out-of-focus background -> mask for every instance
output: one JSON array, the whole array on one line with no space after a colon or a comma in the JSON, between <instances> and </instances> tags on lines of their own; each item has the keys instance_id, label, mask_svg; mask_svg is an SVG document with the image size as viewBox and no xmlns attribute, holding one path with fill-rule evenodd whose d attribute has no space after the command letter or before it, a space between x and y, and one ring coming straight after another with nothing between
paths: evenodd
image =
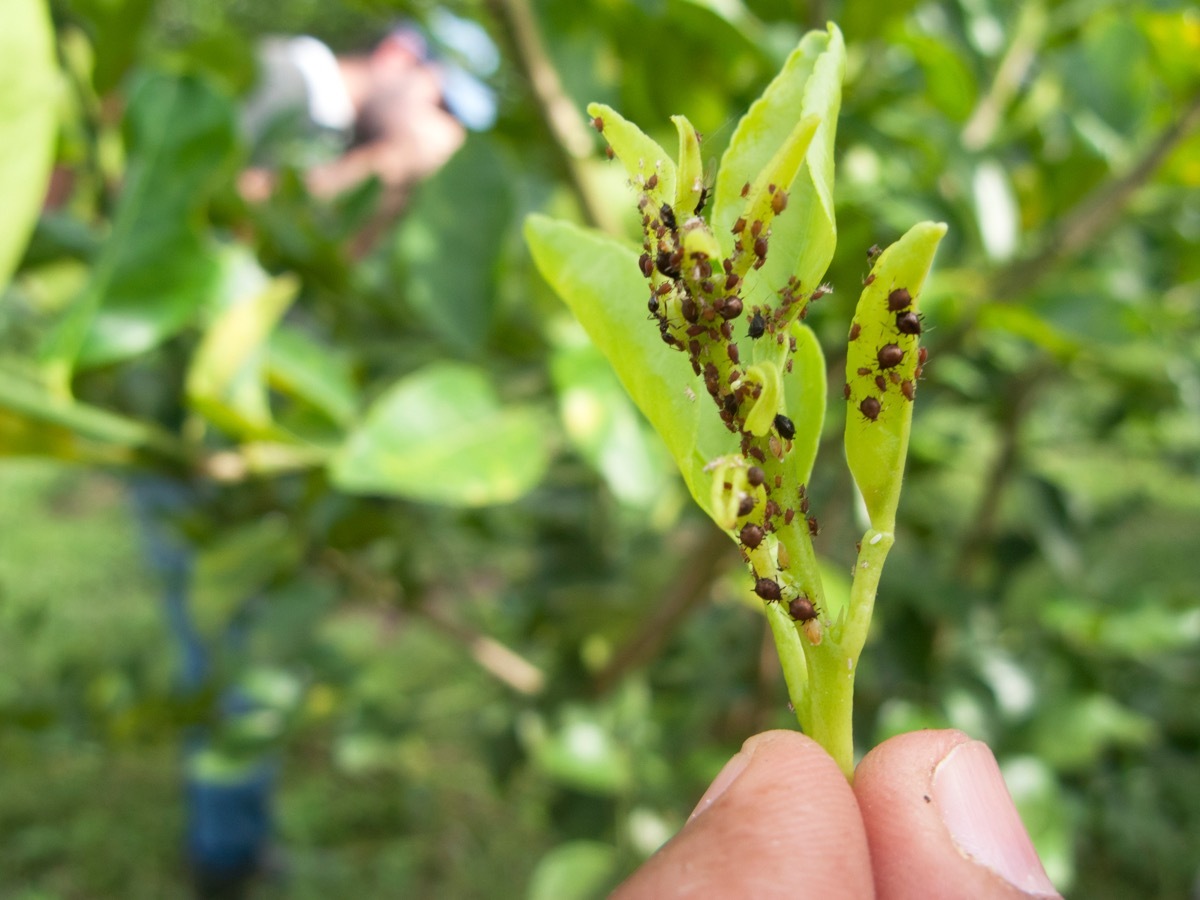
<instances>
[{"instance_id":1,"label":"out-of-focus background","mask_svg":"<svg viewBox=\"0 0 1200 900\"><path fill-rule=\"evenodd\" d=\"M871 244L887 244L920 218L950 223L924 303L930 360L916 410L900 524L859 675L855 730L861 751L903 729L955 726L991 743L1053 879L1067 895L1094 898L1196 896L1200 856L1200 16L1191 2L932 0L628 0L428 2L385 0L6 0L0 64L0 548L0 896L13 899L214 896L300 897L600 897L678 828L709 779L749 733L793 725L775 658L734 548L691 505L667 458L604 364L532 268L519 229L533 210L620 230L636 224L621 176L585 125L585 102L605 100L673 146L669 114L686 113L715 161L740 116L806 29L838 21L850 53L838 137L836 289L810 315L839 387L846 329ZM834 396L811 490L831 583L848 568L861 525L840 455L841 399ZM282 45L303 47L290 84L311 88L313 72L342 73L344 88L316 114L265 125L257 63Z\"/></svg>"}]
</instances>

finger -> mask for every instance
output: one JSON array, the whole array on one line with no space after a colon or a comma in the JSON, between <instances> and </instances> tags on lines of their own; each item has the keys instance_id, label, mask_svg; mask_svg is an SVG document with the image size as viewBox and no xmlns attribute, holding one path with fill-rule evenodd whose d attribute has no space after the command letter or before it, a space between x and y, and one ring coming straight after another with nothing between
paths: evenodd
<instances>
[{"instance_id":1,"label":"finger","mask_svg":"<svg viewBox=\"0 0 1200 900\"><path fill-rule=\"evenodd\" d=\"M995 760L987 745L957 731L920 731L894 737L872 750L858 766L854 786L868 835L877 893L882 900L981 898L1057 897L1009 794Z\"/></svg>"},{"instance_id":2,"label":"finger","mask_svg":"<svg viewBox=\"0 0 1200 900\"><path fill-rule=\"evenodd\" d=\"M796 732L772 731L750 738L720 773L700 801L684 829L618 889L614 897L626 900L697 897L747 898L868 898L873 896L866 838L852 790L834 761L812 740Z\"/></svg>"}]
</instances>

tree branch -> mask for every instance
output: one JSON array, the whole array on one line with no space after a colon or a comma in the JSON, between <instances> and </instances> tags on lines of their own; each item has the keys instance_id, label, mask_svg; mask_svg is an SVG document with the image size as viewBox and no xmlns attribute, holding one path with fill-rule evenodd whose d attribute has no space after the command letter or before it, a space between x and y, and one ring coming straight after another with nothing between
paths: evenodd
<instances>
[{"instance_id":1,"label":"tree branch","mask_svg":"<svg viewBox=\"0 0 1200 900\"><path fill-rule=\"evenodd\" d=\"M1094 241L1116 221L1139 188L1149 179L1181 141L1200 125L1200 93L1191 98L1178 118L1158 136L1141 157L1126 173L1097 187L1056 223L1042 242L1040 249L1031 256L1016 260L997 272L990 280L992 296L1003 297L1027 291L1030 284L1039 280L1060 263L1076 255Z\"/></svg>"},{"instance_id":2,"label":"tree branch","mask_svg":"<svg viewBox=\"0 0 1200 900\"><path fill-rule=\"evenodd\" d=\"M1012 42L1002 58L988 91L980 100L962 132L962 143L967 150L978 151L990 143L999 125L1004 111L1017 91L1035 57L1036 50L1045 35L1047 19L1042 3L1030 2L1023 5L1014 32Z\"/></svg>"},{"instance_id":3,"label":"tree branch","mask_svg":"<svg viewBox=\"0 0 1200 900\"><path fill-rule=\"evenodd\" d=\"M489 5L498 19L504 23L517 60L529 83L539 113L554 139L553 144L569 176L569 182L589 224L613 234L620 232L620 228L584 170L582 162L595 152L595 140L589 133L582 114L565 90L544 45L528 0L489 0Z\"/></svg>"},{"instance_id":4,"label":"tree branch","mask_svg":"<svg viewBox=\"0 0 1200 900\"><path fill-rule=\"evenodd\" d=\"M728 553L729 541L726 535L714 527L708 527L697 541L682 554L683 563L669 593L661 598L634 636L615 652L610 662L595 678L595 691L602 695L611 690L629 673L657 657L685 619L708 594L707 588L730 557Z\"/></svg>"}]
</instances>

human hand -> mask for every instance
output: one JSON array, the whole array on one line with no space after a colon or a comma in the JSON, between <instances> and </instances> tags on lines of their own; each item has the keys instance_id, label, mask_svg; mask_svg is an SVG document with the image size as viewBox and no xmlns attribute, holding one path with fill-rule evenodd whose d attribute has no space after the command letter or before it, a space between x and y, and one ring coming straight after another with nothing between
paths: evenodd
<instances>
[{"instance_id":1,"label":"human hand","mask_svg":"<svg viewBox=\"0 0 1200 900\"><path fill-rule=\"evenodd\" d=\"M682 830L638 870L613 895L619 900L696 897L713 898L881 898L885 900L968 898L975 900L1059 896L1045 873L987 746L955 730L914 732L891 738L870 752L858 766L852 787L821 746L797 732L771 731L750 738L713 781Z\"/></svg>"}]
</instances>

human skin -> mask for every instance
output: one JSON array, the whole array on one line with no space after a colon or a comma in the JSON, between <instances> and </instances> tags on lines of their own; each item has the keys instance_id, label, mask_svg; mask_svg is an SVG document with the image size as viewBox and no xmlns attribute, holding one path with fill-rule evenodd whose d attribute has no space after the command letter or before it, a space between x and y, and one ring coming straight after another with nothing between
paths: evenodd
<instances>
[{"instance_id":1,"label":"human skin","mask_svg":"<svg viewBox=\"0 0 1200 900\"><path fill-rule=\"evenodd\" d=\"M796 732L774 731L752 737L714 780L681 831L612 895L620 900L698 897L745 898L884 898L888 900L974 898L985 900L1059 896L1046 876L987 746L955 730L914 732L892 738L870 752L859 765L851 786L831 758L814 741Z\"/></svg>"},{"instance_id":2,"label":"human skin","mask_svg":"<svg viewBox=\"0 0 1200 900\"><path fill-rule=\"evenodd\" d=\"M462 125L442 106L441 76L435 65L418 59L397 39L386 38L367 56L338 57L339 72L357 117L369 117L374 137L331 161L314 166L304 174L308 189L314 196L330 199L374 176L379 179L385 194L384 204L389 218L398 212L411 186L435 173L464 143L466 132ZM260 202L268 198L276 185L273 171L253 167L241 173L238 182L239 193L248 201Z\"/></svg>"}]
</instances>

